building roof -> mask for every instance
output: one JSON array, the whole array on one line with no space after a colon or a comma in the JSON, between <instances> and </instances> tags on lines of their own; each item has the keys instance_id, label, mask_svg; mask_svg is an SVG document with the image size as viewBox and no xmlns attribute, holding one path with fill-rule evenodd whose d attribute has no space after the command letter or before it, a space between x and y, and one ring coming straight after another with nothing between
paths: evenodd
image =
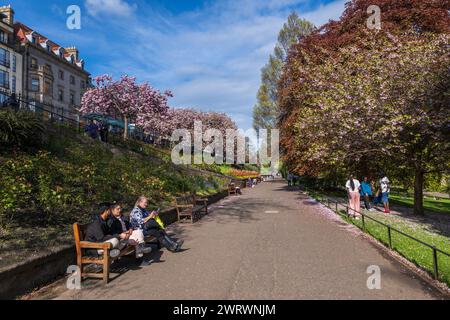
<instances>
[{"instance_id":1,"label":"building roof","mask_svg":"<svg viewBox=\"0 0 450 320\"><path fill-rule=\"evenodd\" d=\"M14 25L14 31L17 38L19 42L23 43L33 44L32 38L36 38L34 45L39 47L42 49L47 49L49 54L62 59L66 62L76 67L81 71L88 73L84 69L84 60L79 58L73 52L78 50L74 47L68 48L67 49L63 47L27 26L20 22L16 22ZM72 52L69 52L68 49L72 49Z\"/></svg>"}]
</instances>

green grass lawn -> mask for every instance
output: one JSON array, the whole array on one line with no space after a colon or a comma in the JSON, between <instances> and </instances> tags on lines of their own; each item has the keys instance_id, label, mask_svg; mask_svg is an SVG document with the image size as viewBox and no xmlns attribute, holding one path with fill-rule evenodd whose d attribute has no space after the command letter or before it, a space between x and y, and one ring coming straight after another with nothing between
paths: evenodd
<instances>
[{"instance_id":1,"label":"green grass lawn","mask_svg":"<svg viewBox=\"0 0 450 320\"><path fill-rule=\"evenodd\" d=\"M450 199L440 199L436 200L430 197L424 197L424 206L425 210L437 212L450 214ZM414 201L413 197L409 197L392 194L390 198L393 204L401 205L407 207L413 207Z\"/></svg>"},{"instance_id":2,"label":"green grass lawn","mask_svg":"<svg viewBox=\"0 0 450 320\"><path fill-rule=\"evenodd\" d=\"M409 235L433 246L445 252L450 253L450 238L440 234L431 231L424 225L404 220L402 218L391 216L385 216L378 213L369 213L368 216L372 217L381 222ZM410 261L432 274L434 273L433 256L433 251L432 249L393 230L392 231L392 249L396 251ZM366 218L365 223L366 232L388 247L389 247L389 240L387 227L376 222ZM438 252L438 261L439 279L450 286L450 257ZM355 220L346 216L345 210L338 211L346 222L353 224L363 230L362 220ZM309 192L314 199L323 198L322 194L315 192Z\"/></svg>"},{"instance_id":3,"label":"green grass lawn","mask_svg":"<svg viewBox=\"0 0 450 320\"><path fill-rule=\"evenodd\" d=\"M426 270L432 275L434 271L433 258L433 250L426 246L397 232L392 229L392 248L410 261ZM385 217L378 214L371 214L372 217L396 229L433 246L447 253L450 247L450 238L429 231L415 224L410 224L406 222L393 220L391 217ZM365 219L366 232L387 246L389 246L389 240L387 227L369 219ZM450 257L438 252L438 267L440 280L450 285ZM361 229L363 228L361 220L356 220L345 218L345 220L357 226ZM343 210L341 213L345 213Z\"/></svg>"},{"instance_id":4,"label":"green grass lawn","mask_svg":"<svg viewBox=\"0 0 450 320\"><path fill-rule=\"evenodd\" d=\"M427 211L431 211L441 213L445 213L450 214L450 199L446 199L440 198L441 199L436 199L432 197L424 197L424 209ZM390 197L390 203L410 208L413 208L414 202L414 198L412 197L400 195L391 192ZM332 191L326 191L326 195L336 197L345 198L347 197L346 192L341 190L336 190Z\"/></svg>"}]
</instances>

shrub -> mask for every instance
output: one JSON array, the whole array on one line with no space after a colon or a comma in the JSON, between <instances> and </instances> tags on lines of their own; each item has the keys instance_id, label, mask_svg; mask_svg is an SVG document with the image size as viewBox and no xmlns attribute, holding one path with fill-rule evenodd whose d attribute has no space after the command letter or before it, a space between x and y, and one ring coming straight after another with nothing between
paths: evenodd
<instances>
[{"instance_id":1,"label":"shrub","mask_svg":"<svg viewBox=\"0 0 450 320\"><path fill-rule=\"evenodd\" d=\"M34 113L27 111L16 111L9 109L0 110L0 146L10 148L21 148L41 145L43 134L45 131L45 127L42 123L42 120Z\"/></svg>"}]
</instances>

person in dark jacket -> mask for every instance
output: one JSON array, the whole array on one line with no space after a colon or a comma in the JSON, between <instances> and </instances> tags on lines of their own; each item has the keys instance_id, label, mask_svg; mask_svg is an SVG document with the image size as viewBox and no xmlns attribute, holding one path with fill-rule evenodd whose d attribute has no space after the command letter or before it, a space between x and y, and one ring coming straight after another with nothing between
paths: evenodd
<instances>
[{"instance_id":1,"label":"person in dark jacket","mask_svg":"<svg viewBox=\"0 0 450 320\"><path fill-rule=\"evenodd\" d=\"M123 232L119 234L112 234L108 225L107 222L111 214L111 204L100 204L99 213L94 216L94 221L88 225L84 239L85 241L97 243L101 243L108 242L112 244L112 249L110 252L110 256L114 258L120 255L120 250L125 247L124 243L119 240L125 240L130 237L129 233ZM99 254L103 254L103 250L98 250L97 253Z\"/></svg>"},{"instance_id":2,"label":"person in dark jacket","mask_svg":"<svg viewBox=\"0 0 450 320\"><path fill-rule=\"evenodd\" d=\"M107 143L108 141L109 126L108 125L106 121L101 121L99 124L99 132L101 141Z\"/></svg>"},{"instance_id":3,"label":"person in dark jacket","mask_svg":"<svg viewBox=\"0 0 450 320\"><path fill-rule=\"evenodd\" d=\"M142 258L144 254L150 253L153 249L150 247L145 247L145 240L143 231L138 229L137 230L133 230L129 221L122 216L120 204L115 204L111 206L111 214L107 221L107 225L109 229L109 231L114 237L118 237L120 234L125 233L129 234L129 238L120 241L127 245L136 246L136 258Z\"/></svg>"},{"instance_id":4,"label":"person in dark jacket","mask_svg":"<svg viewBox=\"0 0 450 320\"><path fill-rule=\"evenodd\" d=\"M95 120L94 121L90 121L88 125L85 127L85 131L92 139L97 140L98 140L99 134L99 129L100 129Z\"/></svg>"}]
</instances>

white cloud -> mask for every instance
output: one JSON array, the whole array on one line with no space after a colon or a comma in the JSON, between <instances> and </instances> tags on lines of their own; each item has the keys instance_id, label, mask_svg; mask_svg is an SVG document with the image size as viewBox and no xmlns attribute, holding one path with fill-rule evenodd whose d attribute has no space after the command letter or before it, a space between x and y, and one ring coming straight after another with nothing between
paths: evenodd
<instances>
[{"instance_id":1,"label":"white cloud","mask_svg":"<svg viewBox=\"0 0 450 320\"><path fill-rule=\"evenodd\" d=\"M130 4L123 0L86 0L85 3L86 8L89 14L93 16L96 16L100 14L110 14L118 16L130 16L134 12L137 7L137 4Z\"/></svg>"},{"instance_id":2,"label":"white cloud","mask_svg":"<svg viewBox=\"0 0 450 320\"><path fill-rule=\"evenodd\" d=\"M168 12L155 12L151 6L140 3L139 12L145 12L145 17L136 12L123 31L115 36L127 40L109 42L106 48L100 49L111 55L100 64L94 73L132 74L142 81L146 80L162 90L171 89L176 96L170 102L175 107L194 107L206 110L214 110L230 114L242 129L249 129L252 124L252 109L256 101L256 96L260 82L260 71L274 47L278 34L293 4L297 4L306 0L296 0L268 1L263 7L260 0L245 0L241 1L219 1L198 10L174 15ZM344 8L345 0L338 0L311 11L300 12L301 16L307 18L317 24L321 24L329 20L339 18Z\"/></svg>"}]
</instances>

